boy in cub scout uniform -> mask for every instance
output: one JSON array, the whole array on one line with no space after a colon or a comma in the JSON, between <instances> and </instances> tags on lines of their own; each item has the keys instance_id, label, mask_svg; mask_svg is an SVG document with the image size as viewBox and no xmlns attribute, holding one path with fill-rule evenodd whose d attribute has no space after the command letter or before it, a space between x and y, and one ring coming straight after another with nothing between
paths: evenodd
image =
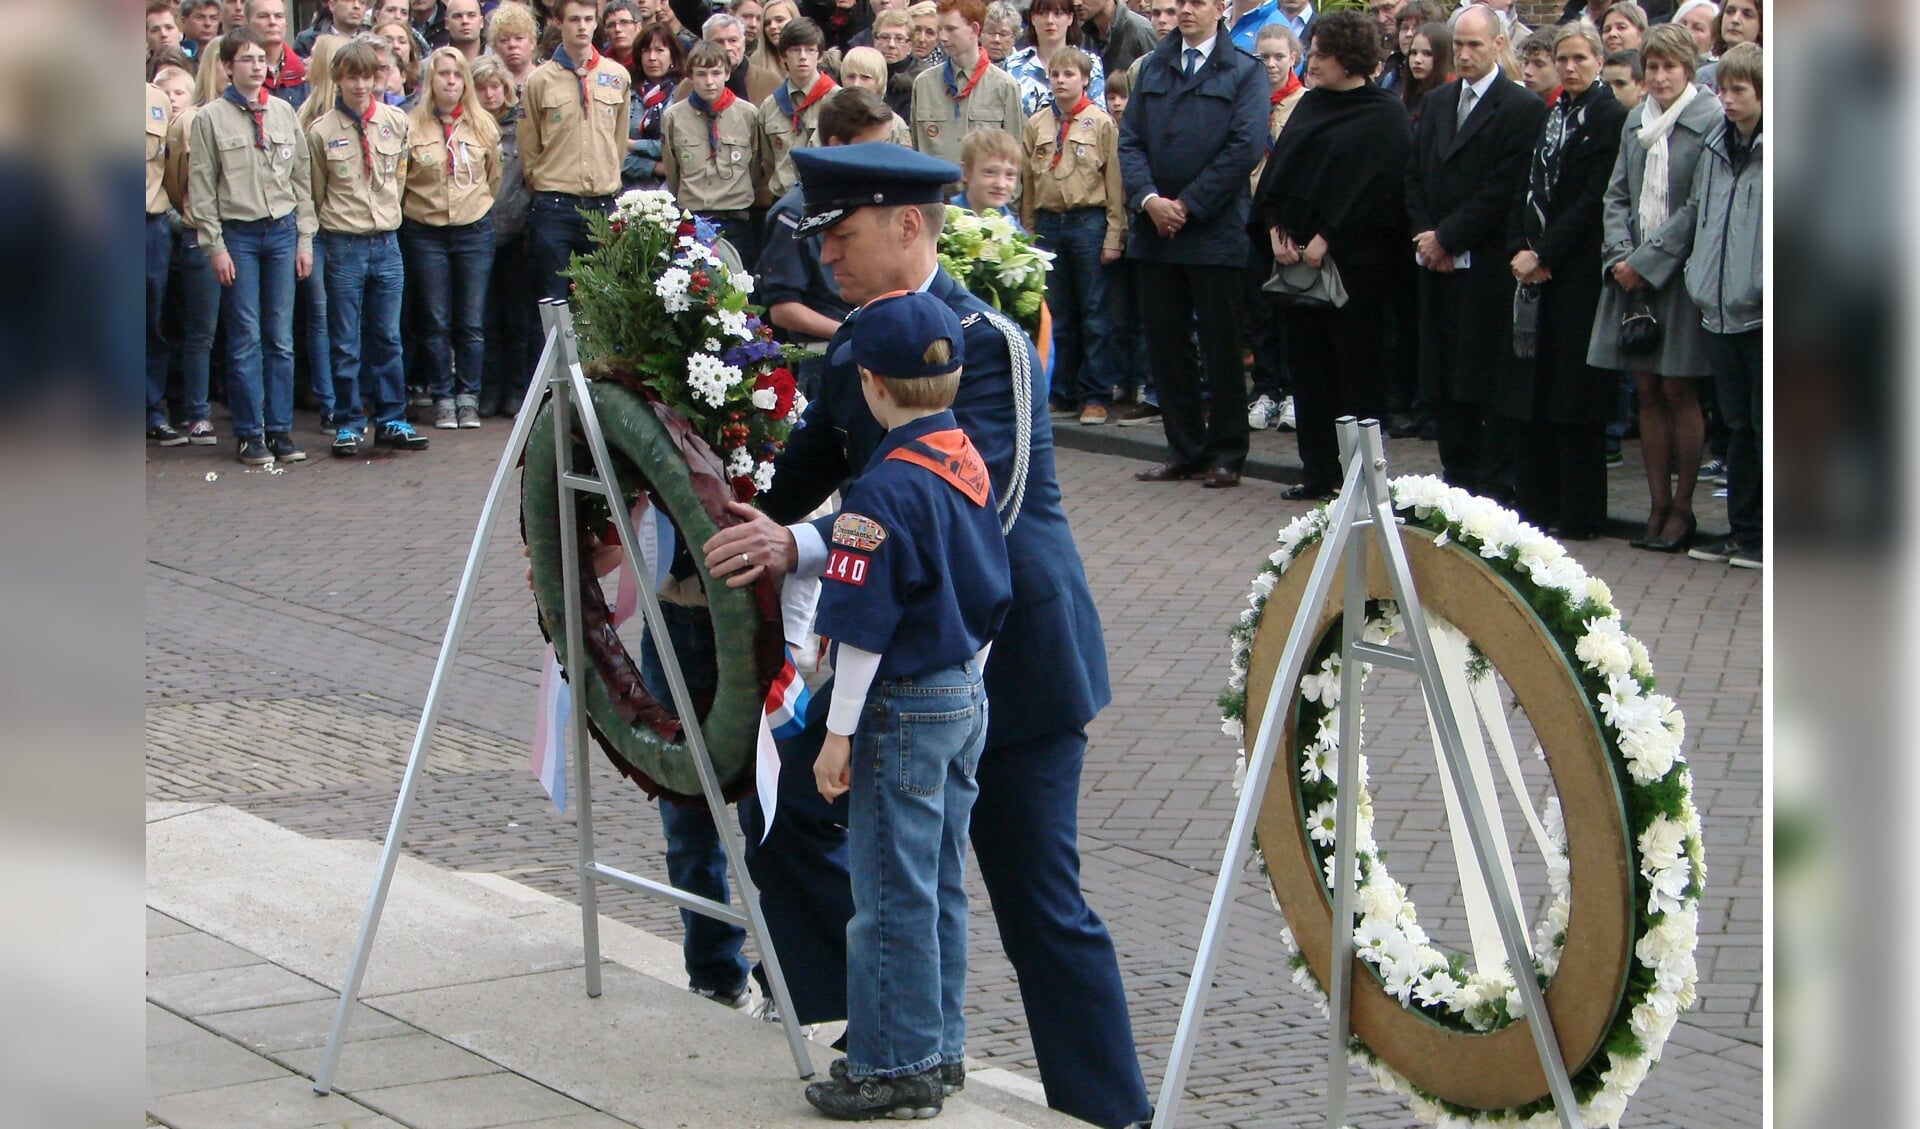
<instances>
[{"instance_id":1,"label":"boy in cub scout uniform","mask_svg":"<svg viewBox=\"0 0 1920 1129\"><path fill-rule=\"evenodd\" d=\"M836 516L814 625L834 646L834 687L814 776L821 797L830 802L850 793L848 824L854 915L848 927L848 1055L805 1091L809 1103L835 1119L928 1117L940 1111L945 1091L942 1067L964 1063L967 897L964 882L967 836L988 720L982 668L1012 599L1006 551L987 468L950 411L963 366L964 332L953 309L930 293L908 291L879 296L853 318L832 360L855 365L867 408L886 431Z\"/></svg>"},{"instance_id":2,"label":"boy in cub scout uniform","mask_svg":"<svg viewBox=\"0 0 1920 1129\"><path fill-rule=\"evenodd\" d=\"M187 435L174 428L168 418L165 401L168 347L160 322L171 259L170 205L165 186L169 102L164 92L150 82L146 86L145 140L146 152L146 220L145 243L147 319L146 334L146 398L147 438L162 447L186 444Z\"/></svg>"},{"instance_id":3,"label":"boy in cub scout uniform","mask_svg":"<svg viewBox=\"0 0 1920 1129\"><path fill-rule=\"evenodd\" d=\"M527 232L536 298L566 299L569 282L562 274L572 253L586 254L593 249L582 210L609 213L622 184L621 171L628 144L630 78L627 69L594 49L598 7L596 0L561 0L554 15L561 27L561 46L527 78L522 95L523 120L516 134L525 178L532 195Z\"/></svg>"},{"instance_id":4,"label":"boy in cub scout uniform","mask_svg":"<svg viewBox=\"0 0 1920 1129\"><path fill-rule=\"evenodd\" d=\"M1075 47L1057 49L1047 65L1055 103L1034 113L1025 126L1026 171L1021 219L1057 257L1047 281L1047 305L1052 314L1055 364L1051 397L1058 404L1078 411L1081 425L1105 424L1111 400L1110 316L1106 267L1123 256L1127 223L1117 150L1118 130L1112 119L1085 94L1092 57Z\"/></svg>"},{"instance_id":5,"label":"boy in cub scout uniform","mask_svg":"<svg viewBox=\"0 0 1920 1129\"><path fill-rule=\"evenodd\" d=\"M686 101L671 105L662 118L660 173L681 207L712 220L745 263L757 261L759 243L750 212L757 199L761 172L755 159L760 120L757 110L725 85L731 67L721 46L702 41L688 54L687 67L691 92Z\"/></svg>"},{"instance_id":6,"label":"boy in cub scout uniform","mask_svg":"<svg viewBox=\"0 0 1920 1129\"><path fill-rule=\"evenodd\" d=\"M914 148L940 159L958 163L962 140L969 131L985 126L997 127L1017 135L1024 118L1018 80L992 64L978 41L985 14L985 0L940 0L938 7L938 35L947 60L920 73L913 82L912 123Z\"/></svg>"},{"instance_id":7,"label":"boy in cub scout uniform","mask_svg":"<svg viewBox=\"0 0 1920 1129\"><path fill-rule=\"evenodd\" d=\"M374 401L375 445L405 450L423 450L429 442L405 420L406 393L400 331L404 267L396 233L402 218L402 194L407 175L408 118L373 95L381 70L379 53L371 44L355 41L335 52L330 70L337 92L333 108L315 119L306 133L313 164L313 196L327 268L324 274L335 403L334 456L351 457L361 452L366 418L364 400Z\"/></svg>"},{"instance_id":8,"label":"boy in cub scout uniform","mask_svg":"<svg viewBox=\"0 0 1920 1129\"><path fill-rule=\"evenodd\" d=\"M767 195L776 200L796 183L791 151L820 144L818 124L822 101L839 85L817 68L825 38L813 20L801 17L789 21L781 31L779 46L787 78L760 106L759 162L767 182Z\"/></svg>"}]
</instances>

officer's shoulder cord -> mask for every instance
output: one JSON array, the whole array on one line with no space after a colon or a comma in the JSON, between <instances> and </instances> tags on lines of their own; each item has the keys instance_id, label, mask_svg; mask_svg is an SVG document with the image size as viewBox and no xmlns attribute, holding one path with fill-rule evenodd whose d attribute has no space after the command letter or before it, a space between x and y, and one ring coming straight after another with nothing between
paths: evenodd
<instances>
[{"instance_id":1,"label":"officer's shoulder cord","mask_svg":"<svg viewBox=\"0 0 1920 1129\"><path fill-rule=\"evenodd\" d=\"M963 321L963 327L983 315L1007 340L1016 416L1014 460L1009 482L1001 494L999 507L1003 536L1010 533L1018 519L1025 492L1030 462L1032 414L1031 357L1029 340L1019 325L998 311L988 310L972 315Z\"/></svg>"}]
</instances>

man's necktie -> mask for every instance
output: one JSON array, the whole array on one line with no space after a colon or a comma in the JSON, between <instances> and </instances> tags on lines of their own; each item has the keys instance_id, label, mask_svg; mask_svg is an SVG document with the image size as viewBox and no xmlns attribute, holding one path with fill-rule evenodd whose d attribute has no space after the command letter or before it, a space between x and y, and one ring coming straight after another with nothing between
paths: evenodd
<instances>
[{"instance_id":1,"label":"man's necktie","mask_svg":"<svg viewBox=\"0 0 1920 1129\"><path fill-rule=\"evenodd\" d=\"M1189 47L1184 52L1184 58L1183 75L1191 79L1198 67L1201 53L1198 48Z\"/></svg>"},{"instance_id":2,"label":"man's necktie","mask_svg":"<svg viewBox=\"0 0 1920 1129\"><path fill-rule=\"evenodd\" d=\"M1463 126L1467 120L1477 100L1477 96L1472 85L1465 85L1463 89L1458 105L1456 120L1456 130Z\"/></svg>"}]
</instances>

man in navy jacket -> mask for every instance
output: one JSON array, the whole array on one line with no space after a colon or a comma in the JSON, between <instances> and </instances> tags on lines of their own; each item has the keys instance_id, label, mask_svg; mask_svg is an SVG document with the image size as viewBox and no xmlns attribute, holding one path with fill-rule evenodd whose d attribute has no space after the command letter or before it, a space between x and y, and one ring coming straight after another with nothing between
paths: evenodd
<instances>
[{"instance_id":1,"label":"man in navy jacket","mask_svg":"<svg viewBox=\"0 0 1920 1129\"><path fill-rule=\"evenodd\" d=\"M1016 976L1049 1106L1110 1129L1150 1118L1113 943L1081 891L1076 837L1077 803L1087 724L1110 699L1103 635L1055 478L1045 376L1024 333L937 267L936 242L944 185L960 179L959 167L884 141L795 151L807 215L793 237L822 236L821 258L847 301L863 303L890 291L924 289L950 304L962 322L967 363L952 411L989 469L1006 534L1014 597L984 674L991 715L970 832L973 852ZM845 926L851 912L845 867L845 807L806 795L825 717L819 709L806 735L784 744L777 813L764 844L754 801L742 802L749 862L801 1023L845 1016ZM851 365L828 365L820 391L775 463L776 477L759 510L734 506L743 523L717 533L704 547L708 568L731 584L752 583L764 569L819 574L831 519L791 527L861 469L885 433L866 408ZM850 333L844 325L828 347L830 358Z\"/></svg>"},{"instance_id":2,"label":"man in navy jacket","mask_svg":"<svg viewBox=\"0 0 1920 1129\"><path fill-rule=\"evenodd\" d=\"M1128 206L1133 215L1127 258L1153 262L1153 298L1145 303L1143 321L1169 449L1169 462L1135 476L1145 482L1204 478L1208 487L1236 487L1249 449L1241 355L1241 273L1245 266L1251 171L1264 154L1269 88L1262 66L1232 43L1219 0L1181 0L1177 35L1169 35L1143 62L1121 126L1119 154ZM1197 319L1203 366L1196 367L1189 342ZM1202 371L1211 412L1203 412Z\"/></svg>"}]
</instances>

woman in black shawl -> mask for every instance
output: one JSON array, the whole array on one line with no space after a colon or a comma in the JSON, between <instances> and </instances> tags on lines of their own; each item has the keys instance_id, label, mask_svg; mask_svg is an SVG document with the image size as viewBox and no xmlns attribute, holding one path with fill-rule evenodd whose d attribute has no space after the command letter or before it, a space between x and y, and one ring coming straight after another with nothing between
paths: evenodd
<instances>
[{"instance_id":1,"label":"woman in black shawl","mask_svg":"<svg viewBox=\"0 0 1920 1129\"><path fill-rule=\"evenodd\" d=\"M1606 516L1607 490L1603 428L1616 410L1618 374L1587 365L1587 348L1602 287L1603 202L1628 112L1597 77L1604 55L1597 31L1576 22L1559 29L1553 46L1562 91L1550 108L1533 156L1527 188L1518 197L1509 226L1510 269L1516 281L1514 356L1508 358L1495 400L1508 423L1514 448L1517 506L1527 520L1569 541L1594 538Z\"/></svg>"},{"instance_id":2,"label":"woman in black shawl","mask_svg":"<svg viewBox=\"0 0 1920 1129\"><path fill-rule=\"evenodd\" d=\"M1335 263L1349 298L1341 308L1295 304L1286 309L1289 368L1293 375L1302 481L1282 494L1293 501L1329 498L1341 480L1334 420L1344 414L1387 419L1386 371L1392 342L1389 322L1396 257L1407 258L1410 236L1403 195L1411 132L1407 112L1397 97L1369 83L1382 49L1376 27L1358 10L1331 11L1314 23L1306 62L1312 87L1303 95L1269 156L1255 203L1268 228L1279 265Z\"/></svg>"}]
</instances>

